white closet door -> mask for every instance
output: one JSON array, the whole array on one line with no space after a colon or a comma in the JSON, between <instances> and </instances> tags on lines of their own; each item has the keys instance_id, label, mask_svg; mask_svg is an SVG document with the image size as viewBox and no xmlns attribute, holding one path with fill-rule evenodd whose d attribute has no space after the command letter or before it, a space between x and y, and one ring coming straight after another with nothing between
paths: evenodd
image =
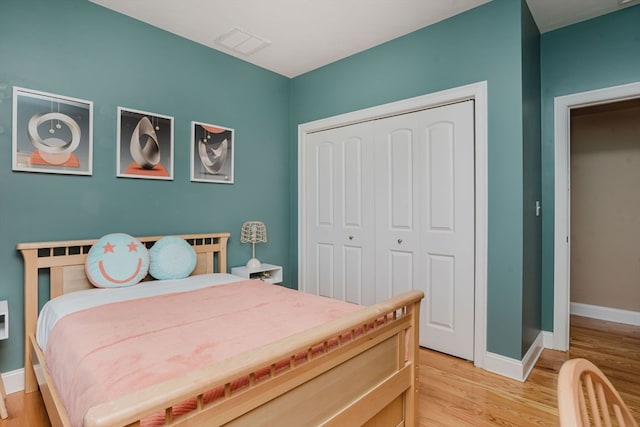
<instances>
[{"instance_id":1,"label":"white closet door","mask_svg":"<svg viewBox=\"0 0 640 427\"><path fill-rule=\"evenodd\" d=\"M373 174L373 122L368 122L320 132L307 136L305 155L306 232L306 267L303 291L361 304L368 305L375 303L374 280L374 256L375 238Z\"/></svg>"},{"instance_id":2,"label":"white closet door","mask_svg":"<svg viewBox=\"0 0 640 427\"><path fill-rule=\"evenodd\" d=\"M460 103L398 116L376 121L375 160L376 192L376 299L380 301L411 289L419 289L425 292L421 313L420 345L473 361L474 335L474 220L474 150L473 101Z\"/></svg>"}]
</instances>

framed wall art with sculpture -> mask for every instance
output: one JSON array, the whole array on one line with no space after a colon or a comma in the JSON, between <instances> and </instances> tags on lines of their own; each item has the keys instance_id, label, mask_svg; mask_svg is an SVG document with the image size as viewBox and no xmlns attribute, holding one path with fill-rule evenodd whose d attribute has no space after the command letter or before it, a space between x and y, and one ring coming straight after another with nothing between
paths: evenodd
<instances>
[{"instance_id":1,"label":"framed wall art with sculpture","mask_svg":"<svg viewBox=\"0 0 640 427\"><path fill-rule=\"evenodd\" d=\"M14 86L13 96L12 169L16 171L85 175L92 175L93 121L93 102Z\"/></svg>"},{"instance_id":2,"label":"framed wall art with sculpture","mask_svg":"<svg viewBox=\"0 0 640 427\"><path fill-rule=\"evenodd\" d=\"M191 125L191 181L215 183L223 183L232 184L234 181L234 156L235 152L234 129L230 128L193 121Z\"/></svg>"},{"instance_id":3,"label":"framed wall art with sculpture","mask_svg":"<svg viewBox=\"0 0 640 427\"><path fill-rule=\"evenodd\" d=\"M118 107L117 144L117 177L173 180L174 148L174 130L173 117Z\"/></svg>"}]
</instances>

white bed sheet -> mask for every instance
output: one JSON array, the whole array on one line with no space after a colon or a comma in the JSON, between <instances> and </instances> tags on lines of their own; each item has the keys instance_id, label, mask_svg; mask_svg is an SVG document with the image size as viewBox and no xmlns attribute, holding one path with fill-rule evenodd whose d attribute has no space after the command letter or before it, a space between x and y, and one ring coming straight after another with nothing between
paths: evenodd
<instances>
[{"instance_id":1,"label":"white bed sheet","mask_svg":"<svg viewBox=\"0 0 640 427\"><path fill-rule=\"evenodd\" d=\"M41 349L46 350L46 345L49 334L58 320L71 313L100 305L158 295L189 291L210 286L220 285L247 280L243 278L226 273L215 273L211 274L195 275L184 279L172 280L158 280L143 282L137 285L129 287L106 289L95 288L69 293L53 299L45 303L38 318L36 334L36 339Z\"/></svg>"}]
</instances>

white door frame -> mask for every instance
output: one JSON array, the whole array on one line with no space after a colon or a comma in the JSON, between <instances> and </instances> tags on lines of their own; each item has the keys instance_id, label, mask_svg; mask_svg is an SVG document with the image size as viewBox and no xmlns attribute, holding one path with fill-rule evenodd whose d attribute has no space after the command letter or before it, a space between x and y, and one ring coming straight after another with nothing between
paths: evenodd
<instances>
[{"instance_id":1,"label":"white door frame","mask_svg":"<svg viewBox=\"0 0 640 427\"><path fill-rule=\"evenodd\" d=\"M474 364L484 369L486 352L487 242L487 89L487 82L484 81L463 86L344 114L299 125L298 130L298 248L298 283L303 284L305 267L305 220L306 216L304 200L305 176L304 166L306 139L307 134L337 127L444 105L471 99L475 101L474 117L475 139L475 275Z\"/></svg>"},{"instance_id":2,"label":"white door frame","mask_svg":"<svg viewBox=\"0 0 640 427\"><path fill-rule=\"evenodd\" d=\"M553 343L553 349L565 351L569 349L570 283L570 135L570 109L608 103L640 97L640 82L557 97L554 100L554 139L555 143L554 192L554 297Z\"/></svg>"}]
</instances>

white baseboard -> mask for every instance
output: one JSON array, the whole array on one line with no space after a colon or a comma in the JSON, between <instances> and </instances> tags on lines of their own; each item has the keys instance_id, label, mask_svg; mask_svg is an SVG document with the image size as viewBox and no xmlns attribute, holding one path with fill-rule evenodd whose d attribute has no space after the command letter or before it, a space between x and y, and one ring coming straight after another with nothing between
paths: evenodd
<instances>
[{"instance_id":1,"label":"white baseboard","mask_svg":"<svg viewBox=\"0 0 640 427\"><path fill-rule=\"evenodd\" d=\"M543 344L544 348L554 349L554 336L553 332L546 331L542 331L543 337Z\"/></svg>"},{"instance_id":2,"label":"white baseboard","mask_svg":"<svg viewBox=\"0 0 640 427\"><path fill-rule=\"evenodd\" d=\"M6 372L2 374L2 379L4 383L6 393L9 394L24 390L24 369L22 368L12 371Z\"/></svg>"},{"instance_id":3,"label":"white baseboard","mask_svg":"<svg viewBox=\"0 0 640 427\"><path fill-rule=\"evenodd\" d=\"M513 359L493 353L487 352L485 359L485 364L484 369L522 382L526 380L545 347L544 343L545 339L544 334L542 330L534 342L529 349L522 360Z\"/></svg>"},{"instance_id":4,"label":"white baseboard","mask_svg":"<svg viewBox=\"0 0 640 427\"><path fill-rule=\"evenodd\" d=\"M526 380L533 369L545 347L544 346L544 335L541 330L538 335L523 358L523 378L522 382Z\"/></svg>"},{"instance_id":5,"label":"white baseboard","mask_svg":"<svg viewBox=\"0 0 640 427\"><path fill-rule=\"evenodd\" d=\"M570 314L581 316L636 326L640 326L640 312L605 307L571 302L570 305Z\"/></svg>"}]
</instances>

